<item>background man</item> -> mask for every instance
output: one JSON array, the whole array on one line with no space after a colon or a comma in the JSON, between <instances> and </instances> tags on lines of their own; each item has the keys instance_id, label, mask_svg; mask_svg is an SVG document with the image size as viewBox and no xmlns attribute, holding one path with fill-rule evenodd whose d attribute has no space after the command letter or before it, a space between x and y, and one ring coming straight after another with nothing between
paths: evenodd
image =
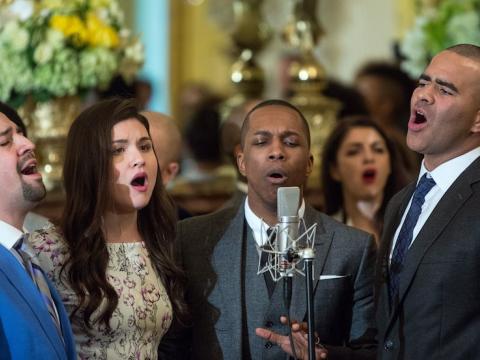
<instances>
[{"instance_id":1,"label":"background man","mask_svg":"<svg viewBox=\"0 0 480 360\"><path fill-rule=\"evenodd\" d=\"M182 248L183 260L189 281L187 299L192 310L193 330L193 357L203 359L284 359L287 348L281 340L275 343L255 335L258 328L268 328L258 334L267 338L280 339L270 334L285 335L289 329L280 322L280 316L285 315L282 297L282 286L268 287L266 278L257 275L259 256L257 248L267 238L266 228L277 224L277 189L281 186L297 186L302 189L312 168L313 158L310 152L310 136L307 122L297 108L282 100L268 100L257 104L247 115L241 131L241 150L238 155L238 167L248 182L248 196L240 207L229 207L210 215L188 219L178 224L178 239ZM317 222L315 272L317 289L315 299L316 329L323 343L327 345L329 357L333 359L351 355L350 346L367 346L372 344L373 296L373 265L375 254L373 238L364 233L345 226L314 210L301 200L299 214L309 226ZM304 278L294 278L291 314L292 319L304 320L306 312Z\"/></svg>"},{"instance_id":2,"label":"background man","mask_svg":"<svg viewBox=\"0 0 480 360\"><path fill-rule=\"evenodd\" d=\"M379 359L474 359L479 357L480 345L480 262L480 223L480 48L473 45L457 45L439 53L432 60L421 77L411 100L411 113L408 125L407 144L413 150L424 155L421 169L417 181L404 189L391 200L386 213L384 231L377 270L378 296L377 324L379 329Z\"/></svg>"},{"instance_id":3,"label":"background man","mask_svg":"<svg viewBox=\"0 0 480 360\"><path fill-rule=\"evenodd\" d=\"M176 177L180 169L180 160L182 148L182 138L179 130L172 118L162 113L146 111L141 113L141 114L147 118L150 126L150 133L158 160L161 172L163 184L166 186Z\"/></svg>"},{"instance_id":4,"label":"background man","mask_svg":"<svg viewBox=\"0 0 480 360\"><path fill-rule=\"evenodd\" d=\"M68 317L58 294L44 274L29 257L28 246L24 241L24 235L21 229L27 212L37 203L44 198L46 192L40 175L37 170L37 164L34 153L34 145L24 136L25 128L18 114L5 104L0 102L0 237L0 346L2 359L75 359L75 347Z\"/></svg>"},{"instance_id":5,"label":"background man","mask_svg":"<svg viewBox=\"0 0 480 360\"><path fill-rule=\"evenodd\" d=\"M182 139L180 131L172 118L162 113L145 111L140 113L148 119L150 129L150 133L152 140L159 165L163 183L165 187L168 187L176 177L180 169L180 162L182 147ZM191 216L190 212L179 206L177 206L178 219L184 219Z\"/></svg>"}]
</instances>

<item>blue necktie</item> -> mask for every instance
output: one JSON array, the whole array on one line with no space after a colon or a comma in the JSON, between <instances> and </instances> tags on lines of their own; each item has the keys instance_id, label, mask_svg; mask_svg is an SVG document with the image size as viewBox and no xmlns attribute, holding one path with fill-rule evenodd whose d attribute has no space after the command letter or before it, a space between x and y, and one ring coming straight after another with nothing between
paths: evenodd
<instances>
[{"instance_id":1,"label":"blue necktie","mask_svg":"<svg viewBox=\"0 0 480 360\"><path fill-rule=\"evenodd\" d=\"M389 271L389 291L390 303L393 304L394 300L398 293L399 283L399 277L402 270L404 260L408 249L413 239L413 231L420 215L422 210L422 206L425 201L425 197L427 194L435 184L434 178L427 178L426 173L425 173L420 180L415 190L412 201L404 222L398 236L392 256Z\"/></svg>"}]
</instances>

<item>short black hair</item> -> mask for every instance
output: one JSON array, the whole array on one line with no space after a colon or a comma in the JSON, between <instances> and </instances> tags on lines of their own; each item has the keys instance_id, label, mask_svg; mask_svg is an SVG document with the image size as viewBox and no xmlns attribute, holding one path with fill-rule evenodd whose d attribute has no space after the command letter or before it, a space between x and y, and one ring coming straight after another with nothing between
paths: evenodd
<instances>
[{"instance_id":1,"label":"short black hair","mask_svg":"<svg viewBox=\"0 0 480 360\"><path fill-rule=\"evenodd\" d=\"M0 101L0 113L3 113L5 116L19 127L25 136L27 136L26 126L16 110L7 104L3 102Z\"/></svg>"},{"instance_id":2,"label":"short black hair","mask_svg":"<svg viewBox=\"0 0 480 360\"><path fill-rule=\"evenodd\" d=\"M309 124L306 119L300 110L295 106L287 101L280 99L269 99L261 102L256 105L248 112L242 125L241 132L241 146L243 149L245 142L245 137L249 127L249 122L251 114L260 108L271 106L283 106L291 109L295 111L300 117L305 130L305 134L307 138L307 142L309 149L311 144Z\"/></svg>"},{"instance_id":3,"label":"short black hair","mask_svg":"<svg viewBox=\"0 0 480 360\"><path fill-rule=\"evenodd\" d=\"M445 49L445 51L450 51L462 56L469 58L476 61L480 61L480 47L476 45L472 44L458 44L452 46Z\"/></svg>"},{"instance_id":4,"label":"short black hair","mask_svg":"<svg viewBox=\"0 0 480 360\"><path fill-rule=\"evenodd\" d=\"M397 108L393 111L401 113L403 109L410 109L410 98L416 86L416 82L410 78L410 76L397 65L388 62L380 61L374 61L366 64L360 69L356 75L357 79L364 76L368 76L383 79L386 84L384 85L384 89L389 92L389 96L395 96L396 98Z\"/></svg>"},{"instance_id":5,"label":"short black hair","mask_svg":"<svg viewBox=\"0 0 480 360\"><path fill-rule=\"evenodd\" d=\"M191 151L193 157L196 161L219 162L222 160L220 133L221 115L216 105L211 106L206 104L194 111L191 117L188 121L185 127L184 134L186 143Z\"/></svg>"}]
</instances>

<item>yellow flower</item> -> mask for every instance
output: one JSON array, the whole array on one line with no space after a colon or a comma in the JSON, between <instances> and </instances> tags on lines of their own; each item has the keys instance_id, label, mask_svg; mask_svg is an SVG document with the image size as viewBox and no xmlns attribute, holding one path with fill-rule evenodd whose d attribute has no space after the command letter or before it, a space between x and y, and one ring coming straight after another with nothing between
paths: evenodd
<instances>
[{"instance_id":1,"label":"yellow flower","mask_svg":"<svg viewBox=\"0 0 480 360\"><path fill-rule=\"evenodd\" d=\"M64 34L64 36L70 38L74 45L78 46L82 46L87 42L88 36L88 32L82 20L78 16L72 15L60 15L56 14L51 17L50 26L54 29Z\"/></svg>"},{"instance_id":2,"label":"yellow flower","mask_svg":"<svg viewBox=\"0 0 480 360\"><path fill-rule=\"evenodd\" d=\"M110 26L103 23L101 19L96 16L93 12L88 12L86 19L86 25L88 33L88 43L92 46L101 46L105 47L114 48L118 47L120 40L117 31Z\"/></svg>"}]
</instances>

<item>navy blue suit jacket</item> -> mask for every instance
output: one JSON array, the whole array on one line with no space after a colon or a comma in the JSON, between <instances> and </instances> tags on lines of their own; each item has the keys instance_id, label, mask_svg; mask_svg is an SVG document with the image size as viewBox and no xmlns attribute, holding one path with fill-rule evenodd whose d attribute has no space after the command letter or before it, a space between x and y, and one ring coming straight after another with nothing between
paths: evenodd
<instances>
[{"instance_id":1,"label":"navy blue suit jacket","mask_svg":"<svg viewBox=\"0 0 480 360\"><path fill-rule=\"evenodd\" d=\"M26 271L9 250L0 245L0 359L40 359L44 360L51 359L76 359L75 344L67 313L57 292L47 277L47 281L59 315L62 328L64 341L61 338L37 288Z\"/></svg>"}]
</instances>

